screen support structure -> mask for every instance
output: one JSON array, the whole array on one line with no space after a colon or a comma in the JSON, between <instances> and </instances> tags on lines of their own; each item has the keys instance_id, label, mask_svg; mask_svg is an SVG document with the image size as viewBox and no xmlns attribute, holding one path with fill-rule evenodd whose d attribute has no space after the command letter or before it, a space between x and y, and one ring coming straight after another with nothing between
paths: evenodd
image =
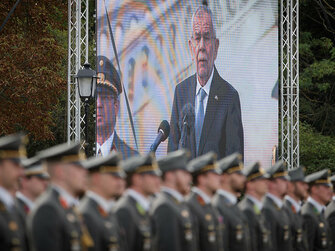
<instances>
[{"instance_id":1,"label":"screen support structure","mask_svg":"<svg viewBox=\"0 0 335 251\"><path fill-rule=\"evenodd\" d=\"M280 158L286 161L289 169L299 167L299 67L299 0L280 0L280 103L279 107L280 125ZM88 0L68 0L68 108L67 106L68 115L67 119L68 123L68 142L75 141L80 141L84 136L84 118L85 114L81 114L81 106L82 106L74 77L82 64L88 60L88 50L89 46L88 41L89 34L88 33L88 11L89 9Z\"/></svg>"},{"instance_id":2,"label":"screen support structure","mask_svg":"<svg viewBox=\"0 0 335 251\"><path fill-rule=\"evenodd\" d=\"M280 84L280 107L279 111L280 115L280 124L281 128L280 135L281 155L280 157L287 162L288 169L296 168L300 165L299 160L299 0L281 0L280 9Z\"/></svg>"},{"instance_id":3,"label":"screen support structure","mask_svg":"<svg viewBox=\"0 0 335 251\"><path fill-rule=\"evenodd\" d=\"M86 62L88 62L88 52L89 46L88 41L89 33L88 35L89 5L89 0L68 0L68 73L67 77L68 82L67 119L68 123L67 136L68 143L73 142L80 142L82 137L84 140L85 114L80 112L83 105L80 99L78 90L74 76L76 75L81 66ZM84 146L86 142L82 142Z\"/></svg>"}]
</instances>

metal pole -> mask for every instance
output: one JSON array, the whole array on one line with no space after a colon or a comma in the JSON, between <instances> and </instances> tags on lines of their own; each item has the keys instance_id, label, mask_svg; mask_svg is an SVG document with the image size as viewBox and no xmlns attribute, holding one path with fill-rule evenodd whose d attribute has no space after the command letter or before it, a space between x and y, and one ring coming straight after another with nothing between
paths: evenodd
<instances>
[{"instance_id":1,"label":"metal pole","mask_svg":"<svg viewBox=\"0 0 335 251\"><path fill-rule=\"evenodd\" d=\"M88 141L88 120L89 104L89 100L87 97L84 101L85 105L85 149L86 157L88 157L89 142Z\"/></svg>"}]
</instances>

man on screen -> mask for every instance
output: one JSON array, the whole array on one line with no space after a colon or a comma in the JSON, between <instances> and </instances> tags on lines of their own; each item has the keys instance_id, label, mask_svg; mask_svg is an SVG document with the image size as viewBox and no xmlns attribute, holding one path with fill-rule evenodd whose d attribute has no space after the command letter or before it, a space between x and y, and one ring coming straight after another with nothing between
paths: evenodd
<instances>
[{"instance_id":1,"label":"man on screen","mask_svg":"<svg viewBox=\"0 0 335 251\"><path fill-rule=\"evenodd\" d=\"M175 91L171 119L171 131L168 146L168 151L173 151L181 147L188 148L191 152L193 158L213 150L218 156L219 159L235 152L244 153L243 127L242 124L240 102L238 92L226 81L221 78L214 64L216 59L219 46L219 41L216 37L216 32L212 12L207 6L200 5L192 16L192 36L189 43L192 59L196 66L196 73L177 85ZM188 126L186 131L184 126Z\"/></svg>"},{"instance_id":2,"label":"man on screen","mask_svg":"<svg viewBox=\"0 0 335 251\"><path fill-rule=\"evenodd\" d=\"M97 155L107 156L112 151L117 151L121 153L123 160L139 153L129 146L121 139L119 137L115 131L115 127L120 103L119 96L122 91L121 83L119 75L109 59L103 56L98 56L97 61L98 76L97 85L97 104L96 109L97 117L96 121L97 135Z\"/></svg>"}]
</instances>

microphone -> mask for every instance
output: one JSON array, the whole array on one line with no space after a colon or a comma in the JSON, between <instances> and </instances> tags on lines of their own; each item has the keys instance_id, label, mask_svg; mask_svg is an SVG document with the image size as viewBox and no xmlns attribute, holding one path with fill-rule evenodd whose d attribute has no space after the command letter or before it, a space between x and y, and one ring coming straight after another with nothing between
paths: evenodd
<instances>
[{"instance_id":1,"label":"microphone","mask_svg":"<svg viewBox=\"0 0 335 251\"><path fill-rule=\"evenodd\" d=\"M185 148L186 144L186 136L190 134L190 130L194 127L195 119L195 110L193 105L189 103L185 104L182 110L181 116L182 120L180 121L179 125L181 129L181 136L179 144L179 149L181 148Z\"/></svg>"},{"instance_id":2,"label":"microphone","mask_svg":"<svg viewBox=\"0 0 335 251\"><path fill-rule=\"evenodd\" d=\"M160 143L164 141L168 138L170 131L170 126L168 122L169 121L163 120L160 124L158 129L158 133L154 142L151 146L150 148L150 152L155 152L157 149Z\"/></svg>"}]
</instances>

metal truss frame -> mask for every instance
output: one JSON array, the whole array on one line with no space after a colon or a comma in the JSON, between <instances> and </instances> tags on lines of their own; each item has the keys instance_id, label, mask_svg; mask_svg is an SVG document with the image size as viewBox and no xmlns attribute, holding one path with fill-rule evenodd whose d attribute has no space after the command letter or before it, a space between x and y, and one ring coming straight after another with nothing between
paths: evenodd
<instances>
[{"instance_id":1,"label":"metal truss frame","mask_svg":"<svg viewBox=\"0 0 335 251\"><path fill-rule=\"evenodd\" d=\"M299 166L299 0L280 0L280 105L279 109L280 119L280 138L281 152L280 157L288 163L288 169L294 168ZM88 41L88 19L89 7L88 0L69 0L68 5L68 82L68 142L75 141L80 141L84 133L83 129L85 125L84 116L81 112L82 105L79 96L74 77L82 64L88 60L88 50L89 46Z\"/></svg>"},{"instance_id":2,"label":"metal truss frame","mask_svg":"<svg viewBox=\"0 0 335 251\"><path fill-rule=\"evenodd\" d=\"M280 107L279 111L280 115L281 135L280 139L281 147L281 158L287 162L288 169L299 167L299 86L299 0L281 0L280 11L280 84Z\"/></svg>"},{"instance_id":3,"label":"metal truss frame","mask_svg":"<svg viewBox=\"0 0 335 251\"><path fill-rule=\"evenodd\" d=\"M74 141L78 142L84 134L85 122L84 118L85 114L80 113L83 105L80 99L76 82L74 77L83 64L88 61L88 52L89 46L88 41L89 33L88 35L89 5L89 0L69 0L68 3L68 97L67 108L68 114L67 118L68 122L68 129L67 134L68 143Z\"/></svg>"}]
</instances>

